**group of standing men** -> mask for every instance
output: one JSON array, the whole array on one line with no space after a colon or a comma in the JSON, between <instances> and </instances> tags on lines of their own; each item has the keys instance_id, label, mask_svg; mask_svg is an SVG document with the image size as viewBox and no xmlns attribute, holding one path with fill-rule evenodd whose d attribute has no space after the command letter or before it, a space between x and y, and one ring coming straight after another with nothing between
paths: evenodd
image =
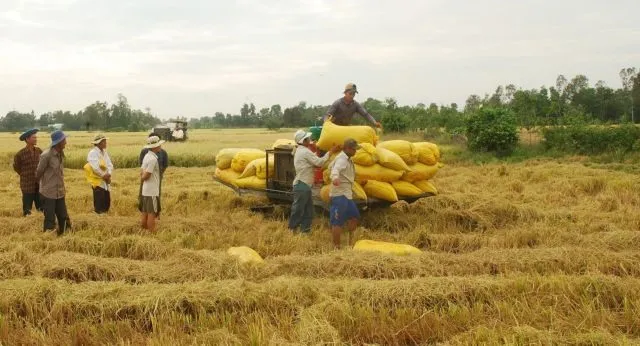
<instances>
[{"instance_id":1,"label":"group of standing men","mask_svg":"<svg viewBox=\"0 0 640 346\"><path fill-rule=\"evenodd\" d=\"M65 199L66 190L64 180L64 151L68 137L60 130L51 132L51 145L44 151L37 146L37 129L29 129L18 138L26 144L14 157L13 167L20 177L20 186L22 193L22 208L24 216L30 216L33 208L44 213L43 231L54 231L61 236L71 225ZM162 177L168 165L168 155L161 147L164 141L152 134L147 138L147 143L140 154L139 162L141 166L140 179L140 188L138 208L141 213L141 226L153 232L161 211L160 196ZM84 169L86 178L92 188L95 214L104 214L109 211L111 203L111 183L114 166L106 149L108 138L99 133L91 143L95 146L89 151Z\"/></svg>"}]
</instances>

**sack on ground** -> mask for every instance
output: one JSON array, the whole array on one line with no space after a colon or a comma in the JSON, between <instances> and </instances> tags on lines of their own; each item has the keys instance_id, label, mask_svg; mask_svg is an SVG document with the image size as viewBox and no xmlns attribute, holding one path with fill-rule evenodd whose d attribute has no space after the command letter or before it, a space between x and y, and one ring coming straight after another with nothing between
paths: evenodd
<instances>
[{"instance_id":1,"label":"sack on ground","mask_svg":"<svg viewBox=\"0 0 640 346\"><path fill-rule=\"evenodd\" d=\"M407 244L400 244L387 242L368 240L360 240L356 242L353 248L355 251L372 252L378 252L396 255L409 255L420 254L423 252L417 248Z\"/></svg>"},{"instance_id":2,"label":"sack on ground","mask_svg":"<svg viewBox=\"0 0 640 346\"><path fill-rule=\"evenodd\" d=\"M231 169L224 169L216 168L215 173L215 177L228 184L230 184L237 187L236 182L240 175L240 173L236 172Z\"/></svg>"},{"instance_id":3,"label":"sack on ground","mask_svg":"<svg viewBox=\"0 0 640 346\"><path fill-rule=\"evenodd\" d=\"M358 149L355 154L352 158L352 161L356 164L364 166L370 166L378 162L378 158L377 151L376 147L369 143L361 143L361 149Z\"/></svg>"},{"instance_id":4,"label":"sack on ground","mask_svg":"<svg viewBox=\"0 0 640 346\"><path fill-rule=\"evenodd\" d=\"M264 262L263 258L254 250L249 247L245 246L241 246L239 247L231 247L227 250L227 254L236 258L238 262L242 264L249 263L254 263L258 264Z\"/></svg>"},{"instance_id":5,"label":"sack on ground","mask_svg":"<svg viewBox=\"0 0 640 346\"><path fill-rule=\"evenodd\" d=\"M236 179L235 184L240 188L258 190L262 190L266 189L266 179L261 179L256 176L252 176L244 178Z\"/></svg>"},{"instance_id":6,"label":"sack on ground","mask_svg":"<svg viewBox=\"0 0 640 346\"><path fill-rule=\"evenodd\" d=\"M433 178L439 169L439 165L433 165L429 166L421 163L417 163L409 166L411 171L405 173L402 177L402 180L412 182L423 180L427 180Z\"/></svg>"},{"instance_id":7,"label":"sack on ground","mask_svg":"<svg viewBox=\"0 0 640 346\"><path fill-rule=\"evenodd\" d=\"M387 149L397 154L409 165L415 164L418 160L418 153L415 149L414 145L410 142L405 140L391 140L389 141L380 142L377 147Z\"/></svg>"},{"instance_id":8,"label":"sack on ground","mask_svg":"<svg viewBox=\"0 0 640 346\"><path fill-rule=\"evenodd\" d=\"M404 173L403 171L397 171L384 167L379 164L375 164L371 166L365 166L355 165L356 177L356 181L362 184L365 181L371 180L375 180L385 182L391 182L396 181L400 179Z\"/></svg>"},{"instance_id":9,"label":"sack on ground","mask_svg":"<svg viewBox=\"0 0 640 346\"><path fill-rule=\"evenodd\" d=\"M434 195L438 194L437 188L429 181L425 180L420 180L422 181L417 181L412 184L419 188L425 193L430 193Z\"/></svg>"},{"instance_id":10,"label":"sack on ground","mask_svg":"<svg viewBox=\"0 0 640 346\"><path fill-rule=\"evenodd\" d=\"M359 144L366 143L376 145L378 138L374 129L368 126L342 126L334 124L330 121L326 121L323 125L322 132L316 146L325 151L329 151L334 145L342 146L346 138L354 138Z\"/></svg>"},{"instance_id":11,"label":"sack on ground","mask_svg":"<svg viewBox=\"0 0 640 346\"><path fill-rule=\"evenodd\" d=\"M423 191L412 183L405 181L399 181L391 183L396 192L399 197L414 197L422 195Z\"/></svg>"},{"instance_id":12,"label":"sack on ground","mask_svg":"<svg viewBox=\"0 0 640 346\"><path fill-rule=\"evenodd\" d=\"M391 202L398 202L398 197L396 192L392 185L389 183L373 180L369 180L363 185L364 190L368 197L371 197Z\"/></svg>"},{"instance_id":13,"label":"sack on ground","mask_svg":"<svg viewBox=\"0 0 640 346\"><path fill-rule=\"evenodd\" d=\"M401 157L397 154L390 150L380 147L379 147L377 151L378 155L378 163L383 166L390 169L397 171L409 171L409 167Z\"/></svg>"},{"instance_id":14,"label":"sack on ground","mask_svg":"<svg viewBox=\"0 0 640 346\"><path fill-rule=\"evenodd\" d=\"M242 173L248 164L252 161L259 158L264 158L266 154L263 150L255 149L245 149L237 153L233 158L231 164L231 168L237 172Z\"/></svg>"},{"instance_id":15,"label":"sack on ground","mask_svg":"<svg viewBox=\"0 0 640 346\"><path fill-rule=\"evenodd\" d=\"M426 165L435 165L440 159L440 152L438 147L436 144L428 142L415 142L414 146L418 153L418 162L422 163Z\"/></svg>"}]
</instances>

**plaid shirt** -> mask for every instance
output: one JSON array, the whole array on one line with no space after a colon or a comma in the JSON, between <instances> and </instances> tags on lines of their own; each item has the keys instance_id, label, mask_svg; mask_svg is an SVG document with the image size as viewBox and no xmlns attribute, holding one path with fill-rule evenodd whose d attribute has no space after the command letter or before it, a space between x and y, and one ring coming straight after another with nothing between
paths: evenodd
<instances>
[{"instance_id":1,"label":"plaid shirt","mask_svg":"<svg viewBox=\"0 0 640 346\"><path fill-rule=\"evenodd\" d=\"M32 148L26 147L22 149L15 155L14 160L13 167L20 177L20 187L23 193L38 193L38 181L36 177L36 170L42 150L37 147Z\"/></svg>"}]
</instances>

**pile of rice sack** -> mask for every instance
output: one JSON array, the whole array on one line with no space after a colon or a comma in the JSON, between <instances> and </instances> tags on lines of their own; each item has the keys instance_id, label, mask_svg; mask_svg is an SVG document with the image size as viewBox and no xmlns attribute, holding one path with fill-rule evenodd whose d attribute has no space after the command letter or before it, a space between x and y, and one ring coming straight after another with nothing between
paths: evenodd
<instances>
[{"instance_id":1,"label":"pile of rice sack","mask_svg":"<svg viewBox=\"0 0 640 346\"><path fill-rule=\"evenodd\" d=\"M403 140L394 140L378 142L378 137L374 129L368 126L339 126L328 121L323 124L322 134L315 146L327 152L335 145L341 146L346 138L353 138L362 146L352 158L355 165L356 179L353 190L354 200L365 200L372 198L393 202L405 198L420 197L429 194L436 195L437 191L431 180L442 166L440 162L440 151L437 145L429 142L411 142ZM262 190L266 188L266 155L264 150L241 148L222 149L216 156L216 177L224 182L241 188ZM324 183L320 195L325 202L329 203L330 181L330 171L336 154L333 154L324 167ZM273 146L294 146L293 140L278 140ZM269 171L272 175L274 171L273 164L274 160L269 158Z\"/></svg>"}]
</instances>

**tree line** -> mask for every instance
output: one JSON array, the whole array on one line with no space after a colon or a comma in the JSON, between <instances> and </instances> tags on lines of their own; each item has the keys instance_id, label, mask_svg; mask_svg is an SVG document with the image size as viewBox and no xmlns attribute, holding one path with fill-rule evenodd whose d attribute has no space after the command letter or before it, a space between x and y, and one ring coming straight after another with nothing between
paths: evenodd
<instances>
[{"instance_id":1,"label":"tree line","mask_svg":"<svg viewBox=\"0 0 640 346\"><path fill-rule=\"evenodd\" d=\"M498 86L494 92L481 95L469 95L462 109L455 103L444 105L419 103L415 105L398 105L397 100L391 97L380 100L370 98L361 103L387 130L401 132L413 129L438 128L453 133L464 131L465 117L484 107L509 109L515 116L519 126L527 128L536 126L564 124L578 119L593 124L640 123L640 72L635 68L625 68L619 72L622 88L611 88L601 80L592 85L586 75L577 75L570 79L560 74L552 86L532 89L521 89L512 84ZM98 101L75 113L64 111L47 112L36 117L33 111L29 113L9 112L0 121L0 131L20 131L33 126L45 127L55 123L63 123L65 130L141 131L149 129L162 121L153 115L148 108L144 111L132 109L125 96L119 94L117 102L111 105ZM217 112L213 115L189 119L190 128L230 128L265 127L270 129L304 127L321 124L321 118L325 115L329 105L309 105L304 101L284 109L278 104L259 109L252 103L244 103L238 114ZM363 120L356 116L355 122L362 124Z\"/></svg>"}]
</instances>

